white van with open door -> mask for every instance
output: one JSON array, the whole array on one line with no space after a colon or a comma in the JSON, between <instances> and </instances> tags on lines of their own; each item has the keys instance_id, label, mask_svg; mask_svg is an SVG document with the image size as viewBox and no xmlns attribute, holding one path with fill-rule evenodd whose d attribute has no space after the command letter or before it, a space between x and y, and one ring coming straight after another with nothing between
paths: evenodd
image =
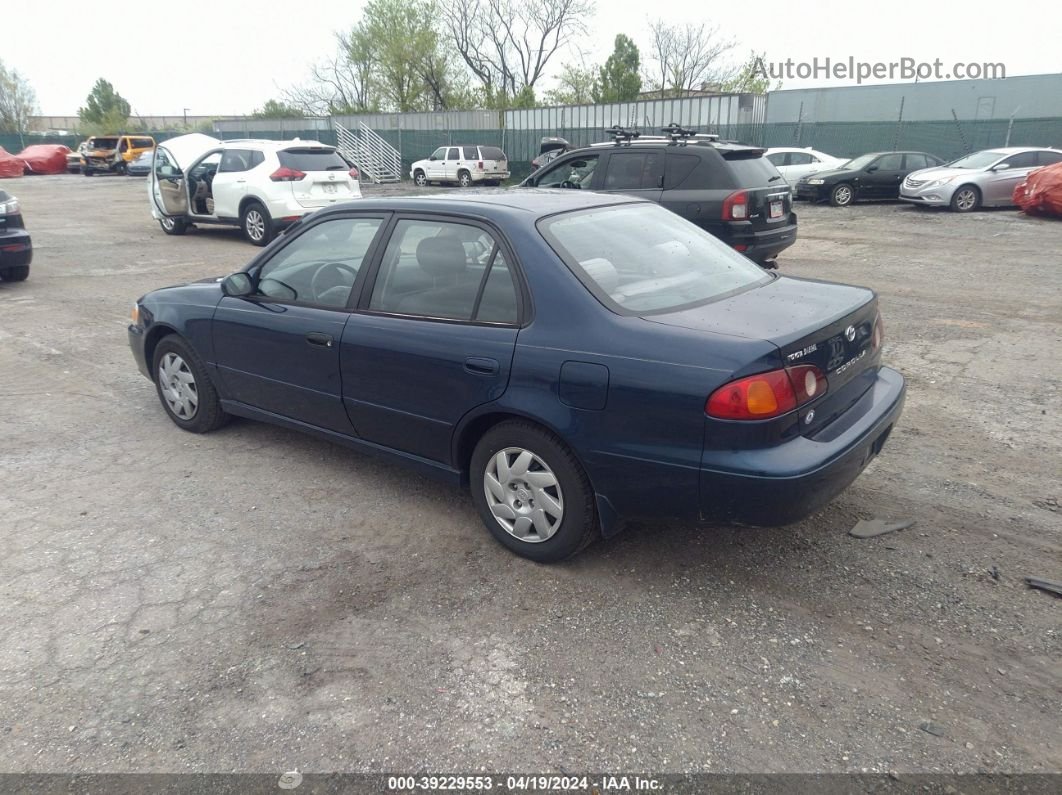
<instances>
[{"instance_id":1,"label":"white van with open door","mask_svg":"<svg viewBox=\"0 0 1062 795\"><path fill-rule=\"evenodd\" d=\"M222 141L206 135L196 133L167 140L157 145L148 186L152 214L166 234L180 235L195 224L238 225L248 241L259 246L265 246L278 231L316 209L361 197L358 172L333 147L314 141L291 140L283 141L248 139Z\"/></svg>"}]
</instances>

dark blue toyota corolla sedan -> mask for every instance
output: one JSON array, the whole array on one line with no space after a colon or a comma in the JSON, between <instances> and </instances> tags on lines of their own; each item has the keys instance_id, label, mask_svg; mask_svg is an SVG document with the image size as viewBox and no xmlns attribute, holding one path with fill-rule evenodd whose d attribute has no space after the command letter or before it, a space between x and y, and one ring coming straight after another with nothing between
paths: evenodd
<instances>
[{"instance_id":1,"label":"dark blue toyota corolla sedan","mask_svg":"<svg viewBox=\"0 0 1062 795\"><path fill-rule=\"evenodd\" d=\"M618 530L626 519L675 518L771 525L794 521L817 509L851 483L884 443L902 410L906 384L899 373L880 364L883 331L875 294L867 289L769 274L701 229L652 203L618 196L523 190L485 195L366 200L341 205L310 215L233 276L150 292L136 303L128 336L138 367L155 384L164 409L178 426L194 433L214 430L231 414L271 422L396 459L470 488L476 507L494 537L516 553L540 561L557 561Z\"/></svg>"}]
</instances>

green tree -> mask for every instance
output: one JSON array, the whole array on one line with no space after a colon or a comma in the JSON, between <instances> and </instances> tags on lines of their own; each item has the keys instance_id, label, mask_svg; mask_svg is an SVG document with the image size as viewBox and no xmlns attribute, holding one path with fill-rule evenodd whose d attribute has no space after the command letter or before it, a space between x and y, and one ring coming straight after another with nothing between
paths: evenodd
<instances>
[{"instance_id":1,"label":"green tree","mask_svg":"<svg viewBox=\"0 0 1062 795\"><path fill-rule=\"evenodd\" d=\"M305 115L302 111L288 104L282 100L270 99L260 108L255 110L251 115L255 118L267 119L272 118L301 118Z\"/></svg>"},{"instance_id":2,"label":"green tree","mask_svg":"<svg viewBox=\"0 0 1062 795\"><path fill-rule=\"evenodd\" d=\"M764 94L771 90L779 90L782 84L779 79L771 89L769 76L762 66L765 59L765 53L758 53L752 50L748 59L733 78L724 82L721 87L724 92L731 93L743 93Z\"/></svg>"},{"instance_id":3,"label":"green tree","mask_svg":"<svg viewBox=\"0 0 1062 795\"><path fill-rule=\"evenodd\" d=\"M549 105L589 104L595 101L598 90L598 67L577 66L572 64L564 64L561 72L558 76L555 87L545 94L544 99Z\"/></svg>"},{"instance_id":4,"label":"green tree","mask_svg":"<svg viewBox=\"0 0 1062 795\"><path fill-rule=\"evenodd\" d=\"M113 85L101 77L95 83L87 98L86 106L79 109L78 114L82 124L87 126L92 131L100 133L121 132L127 125L131 110L129 102L116 92Z\"/></svg>"},{"instance_id":5,"label":"green tree","mask_svg":"<svg viewBox=\"0 0 1062 795\"><path fill-rule=\"evenodd\" d=\"M29 127L29 120L36 110L36 95L29 83L14 69L8 70L2 61L0 61L0 132L18 133L21 137Z\"/></svg>"},{"instance_id":6,"label":"green tree","mask_svg":"<svg viewBox=\"0 0 1062 795\"><path fill-rule=\"evenodd\" d=\"M613 52L600 69L598 82L594 96L595 101L606 103L631 101L637 98L641 91L642 83L640 72L640 56L638 48L628 36L619 33L615 40Z\"/></svg>"}]
</instances>

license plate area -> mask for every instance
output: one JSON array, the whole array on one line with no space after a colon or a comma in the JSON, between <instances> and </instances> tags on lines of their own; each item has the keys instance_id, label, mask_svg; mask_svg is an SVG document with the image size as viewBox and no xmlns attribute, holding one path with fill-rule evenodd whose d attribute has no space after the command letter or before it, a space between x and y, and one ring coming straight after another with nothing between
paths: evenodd
<instances>
[{"instance_id":1,"label":"license plate area","mask_svg":"<svg viewBox=\"0 0 1062 795\"><path fill-rule=\"evenodd\" d=\"M324 193L329 194L336 194L338 191L338 186L334 183L321 183L321 186Z\"/></svg>"},{"instance_id":2,"label":"license plate area","mask_svg":"<svg viewBox=\"0 0 1062 795\"><path fill-rule=\"evenodd\" d=\"M769 204L769 214L768 216L770 220L776 220L782 218L784 210L784 205L782 200L772 200Z\"/></svg>"}]
</instances>

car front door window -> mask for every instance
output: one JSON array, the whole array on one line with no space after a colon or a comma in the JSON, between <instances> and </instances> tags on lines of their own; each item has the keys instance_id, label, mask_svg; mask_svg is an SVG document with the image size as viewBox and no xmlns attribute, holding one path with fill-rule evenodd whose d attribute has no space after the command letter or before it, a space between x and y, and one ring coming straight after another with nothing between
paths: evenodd
<instances>
[{"instance_id":1,"label":"car front door window","mask_svg":"<svg viewBox=\"0 0 1062 795\"><path fill-rule=\"evenodd\" d=\"M298 236L263 265L257 275L257 294L264 298L336 309L346 307L361 266L383 221L379 218L338 218L319 223Z\"/></svg>"},{"instance_id":2,"label":"car front door window","mask_svg":"<svg viewBox=\"0 0 1062 795\"><path fill-rule=\"evenodd\" d=\"M536 182L536 187L551 188L589 189L592 183L599 156L595 154L566 160L556 165L540 177Z\"/></svg>"}]
</instances>

